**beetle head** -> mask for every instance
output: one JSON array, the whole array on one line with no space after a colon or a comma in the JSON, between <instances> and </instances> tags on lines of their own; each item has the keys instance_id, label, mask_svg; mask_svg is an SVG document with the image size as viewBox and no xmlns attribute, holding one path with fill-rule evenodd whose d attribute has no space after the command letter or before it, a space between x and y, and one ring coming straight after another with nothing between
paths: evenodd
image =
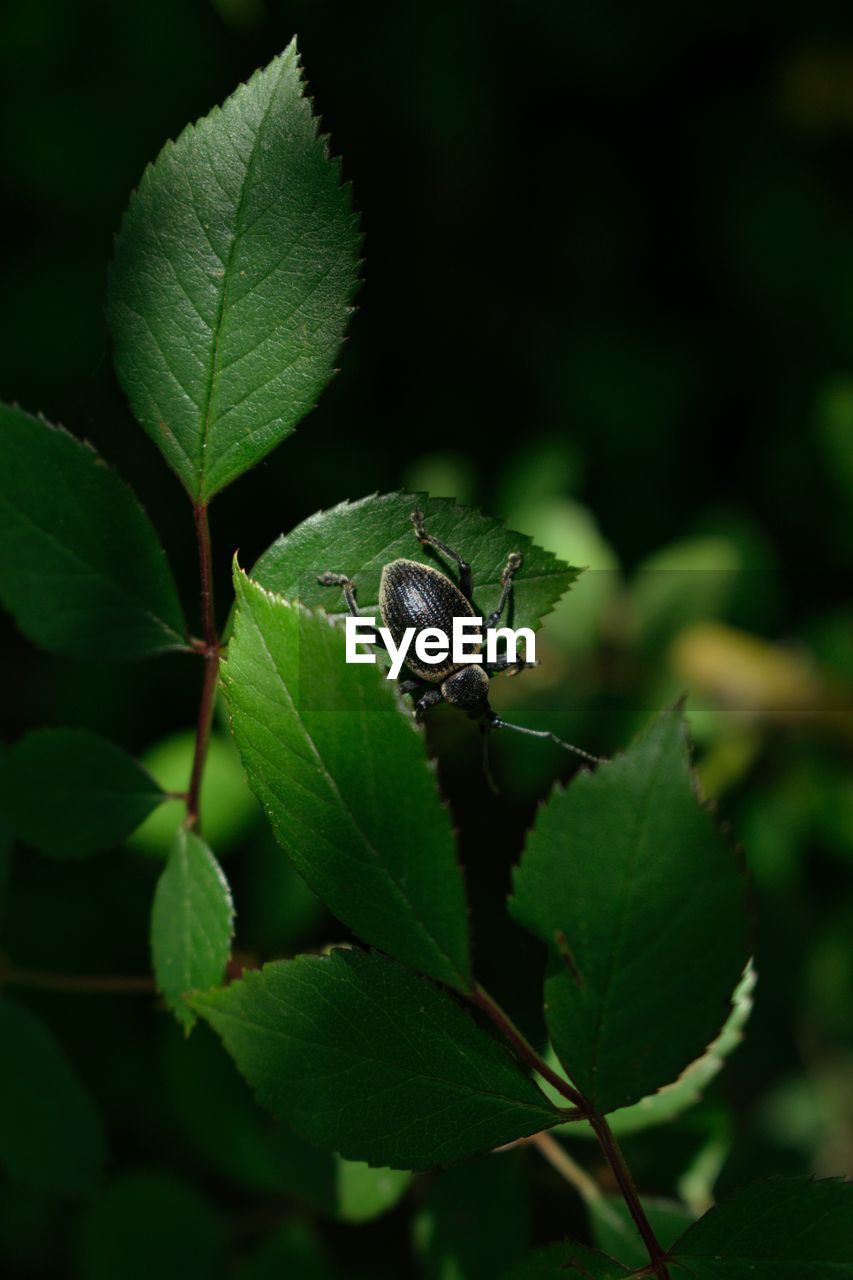
<instances>
[{"instance_id":1,"label":"beetle head","mask_svg":"<svg viewBox=\"0 0 853 1280\"><path fill-rule=\"evenodd\" d=\"M472 664L460 667L449 675L441 685L441 693L447 703L464 711L476 714L486 710L488 703L489 678L482 665Z\"/></svg>"}]
</instances>

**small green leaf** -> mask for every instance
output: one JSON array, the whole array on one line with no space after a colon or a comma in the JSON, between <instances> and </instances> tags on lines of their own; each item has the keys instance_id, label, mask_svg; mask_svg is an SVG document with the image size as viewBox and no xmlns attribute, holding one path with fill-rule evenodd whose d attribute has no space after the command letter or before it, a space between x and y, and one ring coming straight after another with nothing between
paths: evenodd
<instances>
[{"instance_id":1,"label":"small green leaf","mask_svg":"<svg viewBox=\"0 0 853 1280\"><path fill-rule=\"evenodd\" d=\"M193 996L193 1006L217 1031L261 1103L321 1147L335 1149L348 1159L418 1171L474 1154L555 1125L560 1117L502 1044L461 1007L454 996L381 955L339 950L327 956L307 956L268 965L219 991Z\"/></svg>"},{"instance_id":2,"label":"small green leaf","mask_svg":"<svg viewBox=\"0 0 853 1280\"><path fill-rule=\"evenodd\" d=\"M343 1221L356 1224L372 1220L386 1212L398 1203L412 1181L411 1174L404 1170L373 1167L363 1162L347 1160L335 1154L335 1183L336 1199L334 1215Z\"/></svg>"},{"instance_id":3,"label":"small green leaf","mask_svg":"<svg viewBox=\"0 0 853 1280\"><path fill-rule=\"evenodd\" d=\"M184 998L187 993L216 985L222 981L230 953L234 911L229 886L211 851L199 837L183 828L177 832L167 864L159 879L154 899L151 922L151 940L153 963L157 984L167 1003L188 1032L196 1019Z\"/></svg>"},{"instance_id":4,"label":"small green leaf","mask_svg":"<svg viewBox=\"0 0 853 1280\"><path fill-rule=\"evenodd\" d=\"M501 1280L617 1280L630 1274L621 1264L588 1247L569 1241L548 1245L536 1251L502 1274Z\"/></svg>"},{"instance_id":5,"label":"small green leaf","mask_svg":"<svg viewBox=\"0 0 853 1280\"><path fill-rule=\"evenodd\" d=\"M92 1207L83 1224L81 1280L172 1280L225 1280L225 1235L220 1215L191 1187L177 1178L164 1174L132 1173L112 1185Z\"/></svg>"},{"instance_id":6,"label":"small green leaf","mask_svg":"<svg viewBox=\"0 0 853 1280\"><path fill-rule=\"evenodd\" d=\"M346 612L340 591L318 585L317 575L327 570L345 573L354 579L360 612L378 616L379 582L383 566L398 557L442 567L455 577L456 567L420 545L413 532L409 514L418 507L425 512L427 530L465 557L472 566L475 604L483 617L496 606L501 590L500 578L510 551L522 551L525 562L514 578L512 603L507 616L508 626L536 628L581 572L534 544L528 536L506 529L503 523L446 499L432 499L422 494L392 493L374 496L319 512L273 543L255 565L251 576L270 590L311 607L321 607L334 615Z\"/></svg>"},{"instance_id":7,"label":"small green leaf","mask_svg":"<svg viewBox=\"0 0 853 1280\"><path fill-rule=\"evenodd\" d=\"M0 599L28 638L49 651L100 660L130 659L186 647L185 627L175 584L155 531L131 490L87 444L15 407L0 406Z\"/></svg>"},{"instance_id":8,"label":"small green leaf","mask_svg":"<svg viewBox=\"0 0 853 1280\"><path fill-rule=\"evenodd\" d=\"M324 615L312 614L273 596L238 572L235 579L238 608L223 678L235 737L250 783L268 815L277 838L310 886L338 917L368 941L435 978L462 989L471 987L467 911L449 818L437 795L434 774L424 755L422 737L376 666L346 664L344 633Z\"/></svg>"},{"instance_id":9,"label":"small green leaf","mask_svg":"<svg viewBox=\"0 0 853 1280\"><path fill-rule=\"evenodd\" d=\"M523 1256L530 1245L530 1210L527 1180L527 1152L516 1150L484 1155L434 1174L430 1179L423 1204L413 1228L415 1246L426 1280L490 1280L503 1275L506 1267Z\"/></svg>"},{"instance_id":10,"label":"small green leaf","mask_svg":"<svg viewBox=\"0 0 853 1280\"><path fill-rule=\"evenodd\" d=\"M591 1230L595 1243L607 1254L629 1267L643 1267L648 1265L649 1256L624 1200L619 1196L598 1196L588 1203ZM693 1223L694 1217L686 1207L675 1201L643 1197L643 1208L657 1240L664 1249L668 1249L675 1239Z\"/></svg>"},{"instance_id":11,"label":"small green leaf","mask_svg":"<svg viewBox=\"0 0 853 1280\"><path fill-rule=\"evenodd\" d=\"M513 915L551 947L545 989L547 1021L553 1044L569 1075L600 1113L629 1105L675 1079L688 1064L702 1054L726 1020L731 998L747 959L744 879L730 850L695 795L683 719L678 709L667 712L623 755L589 773L580 773L567 790L557 789L540 812L514 879Z\"/></svg>"},{"instance_id":12,"label":"small green leaf","mask_svg":"<svg viewBox=\"0 0 853 1280\"><path fill-rule=\"evenodd\" d=\"M847 1280L853 1276L853 1183L838 1179L815 1181L805 1178L767 1180L749 1185L711 1209L672 1246L670 1269L672 1280Z\"/></svg>"},{"instance_id":13,"label":"small green leaf","mask_svg":"<svg viewBox=\"0 0 853 1280\"><path fill-rule=\"evenodd\" d=\"M254 465L290 433L312 406L332 375L356 283L359 240L348 188L341 186L339 161L331 160L303 87L295 41L223 104L163 148L156 162L148 167L124 217L110 280L108 308L117 371L135 414L193 498L204 501Z\"/></svg>"},{"instance_id":14,"label":"small green leaf","mask_svg":"<svg viewBox=\"0 0 853 1280\"><path fill-rule=\"evenodd\" d=\"M88 1096L58 1043L42 1021L21 1007L0 998L0 1162L10 1177L41 1191L74 1195L86 1195L94 1191L106 1153L99 1119Z\"/></svg>"},{"instance_id":15,"label":"small green leaf","mask_svg":"<svg viewBox=\"0 0 853 1280\"><path fill-rule=\"evenodd\" d=\"M21 840L56 858L79 858L121 843L167 797L147 771L120 747L97 734L83 730L47 729L36 731L17 741L8 752L2 785L7 813Z\"/></svg>"}]
</instances>

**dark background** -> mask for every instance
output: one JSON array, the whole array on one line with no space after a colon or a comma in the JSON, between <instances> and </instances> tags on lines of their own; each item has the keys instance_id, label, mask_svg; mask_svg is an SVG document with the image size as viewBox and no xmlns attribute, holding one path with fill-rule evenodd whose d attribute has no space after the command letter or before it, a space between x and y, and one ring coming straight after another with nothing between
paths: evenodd
<instances>
[{"instance_id":1,"label":"dark background","mask_svg":"<svg viewBox=\"0 0 853 1280\"><path fill-rule=\"evenodd\" d=\"M33 0L6 6L0 18L0 184L5 218L0 393L88 438L135 486L165 541L194 619L195 555L189 502L146 436L132 421L112 372L103 311L105 272L127 195L157 150L298 34L311 89L364 219L365 281L338 377L294 437L213 504L220 613L226 614L230 553L249 565L278 533L335 501L407 485L482 505L590 571L545 631L543 670L499 694L522 722L558 729L593 751L612 752L660 705L687 689L705 791L745 845L755 879L759 996L748 1039L701 1113L721 1117L725 1157L718 1187L771 1172L841 1173L850 1168L853 1025L850 748L851 610L844 575L853 541L853 20L845 4L744 4L410 3L129 0L124 4ZM27 997L49 1017L106 1116L114 1158L110 1178L140 1168L178 1171L230 1221L253 1202L189 1148L159 1070L163 1017L132 1002ZM477 737L442 711L432 727L444 787L454 807L478 926L482 967L532 1032L538 953L508 926L500 902L534 804L572 764L551 748L517 739L496 753L502 796L492 801L480 777ZM158 862L139 847L66 868L17 852L1 945L21 964L78 971L145 970L148 902ZM200 672L186 657L123 668L38 656L6 621L0 634L5 738L43 724L70 723L102 730L141 754L194 720ZM242 915L238 944L263 958L342 936L313 906L270 908L272 865L252 814L229 840L251 851L229 863ZM14 1275L101 1275L77 1261L81 1208L8 1187L0 1209L0 1250ZM364 1229L319 1226L348 1274L407 1274L410 1207ZM698 1120L633 1142L630 1153L645 1189L668 1195L708 1135ZM530 1160L534 1237L586 1231L570 1192Z\"/></svg>"}]
</instances>

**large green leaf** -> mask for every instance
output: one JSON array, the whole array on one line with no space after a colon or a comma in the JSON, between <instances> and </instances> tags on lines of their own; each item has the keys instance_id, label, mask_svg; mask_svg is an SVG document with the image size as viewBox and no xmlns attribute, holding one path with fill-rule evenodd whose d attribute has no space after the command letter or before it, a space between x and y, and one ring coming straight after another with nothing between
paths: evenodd
<instances>
[{"instance_id":1,"label":"large green leaf","mask_svg":"<svg viewBox=\"0 0 853 1280\"><path fill-rule=\"evenodd\" d=\"M185 647L185 627L174 581L153 527L129 487L112 471L89 445L15 407L0 404L0 598L27 637L50 651L100 660L129 659Z\"/></svg>"},{"instance_id":2,"label":"large green leaf","mask_svg":"<svg viewBox=\"0 0 853 1280\"><path fill-rule=\"evenodd\" d=\"M251 786L267 811L277 838L310 885L337 916L368 941L438 979L463 989L471 987L467 911L448 814L437 797L434 772L425 759L422 737L376 666L346 665L344 633L323 614L313 614L273 596L239 572L236 576L237 616L223 676L235 736Z\"/></svg>"},{"instance_id":3,"label":"large green leaf","mask_svg":"<svg viewBox=\"0 0 853 1280\"><path fill-rule=\"evenodd\" d=\"M554 1046L569 1075L597 1110L604 1113L633 1103L671 1081L712 1042L727 1018L732 995L747 959L744 880L732 852L696 798L684 723L679 709L664 713L627 752L592 773L581 773L567 790L557 789L540 812L514 879L513 915L551 947L546 986L547 1021Z\"/></svg>"},{"instance_id":4,"label":"large green leaf","mask_svg":"<svg viewBox=\"0 0 853 1280\"><path fill-rule=\"evenodd\" d=\"M672 1280L849 1280L853 1275L853 1184L839 1179L817 1181L799 1178L770 1180L751 1184L710 1210L672 1246L670 1269Z\"/></svg>"},{"instance_id":5,"label":"large green leaf","mask_svg":"<svg viewBox=\"0 0 853 1280\"><path fill-rule=\"evenodd\" d=\"M293 430L331 378L356 283L359 240L348 189L341 185L339 161L331 160L304 92L295 42L208 116L165 145L156 162L147 169L124 217L110 279L109 312L118 374L136 415L194 499L205 500L254 465Z\"/></svg>"},{"instance_id":6,"label":"large green leaf","mask_svg":"<svg viewBox=\"0 0 853 1280\"><path fill-rule=\"evenodd\" d=\"M151 775L120 747L99 735L88 731L67 729L44 729L26 735L8 751L0 789L9 818L22 840L45 853L58 858L80 857L113 846L130 834L166 797Z\"/></svg>"},{"instance_id":7,"label":"large green leaf","mask_svg":"<svg viewBox=\"0 0 853 1280\"><path fill-rule=\"evenodd\" d=\"M230 953L234 912L229 886L212 852L201 838L181 827L176 834L171 852L156 889L151 918L151 942L154 972L158 987L179 1021L190 1031L196 1017L183 997L190 992L211 987L222 981Z\"/></svg>"},{"instance_id":8,"label":"large green leaf","mask_svg":"<svg viewBox=\"0 0 853 1280\"><path fill-rule=\"evenodd\" d=\"M80 1274L81 1280L176 1280L224 1280L226 1239L221 1215L189 1185L171 1175L148 1173L131 1173L113 1184L93 1206L83 1223Z\"/></svg>"},{"instance_id":9,"label":"large green leaf","mask_svg":"<svg viewBox=\"0 0 853 1280\"><path fill-rule=\"evenodd\" d=\"M193 996L193 1006L219 1033L260 1102L319 1146L336 1150L349 1159L417 1171L463 1158L555 1125L560 1116L500 1041L449 993L383 956L339 949L328 956L304 956L268 965L219 991Z\"/></svg>"},{"instance_id":10,"label":"large green leaf","mask_svg":"<svg viewBox=\"0 0 853 1280\"><path fill-rule=\"evenodd\" d=\"M536 1251L503 1273L500 1280L617 1280L628 1275L627 1270L619 1263L588 1247L569 1241L548 1245Z\"/></svg>"},{"instance_id":11,"label":"large green leaf","mask_svg":"<svg viewBox=\"0 0 853 1280\"><path fill-rule=\"evenodd\" d=\"M100 1122L88 1096L59 1045L42 1021L21 1007L0 998L0 1163L11 1177L45 1192L79 1195L93 1192L106 1154Z\"/></svg>"},{"instance_id":12,"label":"large green leaf","mask_svg":"<svg viewBox=\"0 0 853 1280\"><path fill-rule=\"evenodd\" d=\"M442 567L454 577L457 567L421 546L413 532L409 514L418 507L425 512L427 530L465 557L472 566L475 604L483 617L495 607L501 590L500 580L509 552L522 551L525 560L514 579L512 602L506 616L511 626L536 628L580 572L534 544L528 536L506 529L501 522L446 499L431 499L422 494L393 493L373 496L315 514L271 545L252 569L252 576L268 589L312 607L319 606L336 615L345 612L341 591L318 585L317 575L327 570L345 573L355 580L360 611L371 616L378 613L379 582L383 566L398 557Z\"/></svg>"},{"instance_id":13,"label":"large green leaf","mask_svg":"<svg viewBox=\"0 0 853 1280\"><path fill-rule=\"evenodd\" d=\"M366 1222L389 1210L402 1197L412 1178L408 1172L368 1166L318 1148L258 1107L231 1059L213 1033L203 1025L187 1040L174 1026L167 1027L164 1062L168 1095L178 1121L190 1146L219 1177L257 1194L288 1196L332 1218L348 1222Z\"/></svg>"},{"instance_id":14,"label":"large green leaf","mask_svg":"<svg viewBox=\"0 0 853 1280\"><path fill-rule=\"evenodd\" d=\"M723 1029L701 1057L690 1063L676 1080L628 1107L618 1109L609 1115L609 1126L617 1137L624 1137L673 1120L700 1101L709 1085L723 1068L728 1057L741 1043L745 1026L751 1013L756 976L754 969L750 963L732 997L732 1007ZM570 1131L573 1138L586 1137L595 1140L594 1130L587 1122L572 1122ZM561 1064L550 1047L545 1057L559 1074ZM556 1102L562 1095L545 1081L542 1089Z\"/></svg>"}]
</instances>

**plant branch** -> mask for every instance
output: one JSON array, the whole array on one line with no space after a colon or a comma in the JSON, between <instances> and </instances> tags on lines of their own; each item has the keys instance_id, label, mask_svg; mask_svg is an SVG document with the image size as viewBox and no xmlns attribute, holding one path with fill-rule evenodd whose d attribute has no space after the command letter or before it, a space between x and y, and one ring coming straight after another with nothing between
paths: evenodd
<instances>
[{"instance_id":1,"label":"plant branch","mask_svg":"<svg viewBox=\"0 0 853 1280\"><path fill-rule=\"evenodd\" d=\"M9 965L0 967L0 987L5 985L52 991L82 994L117 993L141 993L152 994L156 990L153 978L146 976L123 976L71 975L23 969Z\"/></svg>"},{"instance_id":2,"label":"plant branch","mask_svg":"<svg viewBox=\"0 0 853 1280\"><path fill-rule=\"evenodd\" d=\"M199 823L200 790L211 730L218 676L220 653L213 600L211 544L207 502L193 503L193 509L199 560L201 614L203 637L204 675L198 717L192 771L187 798L187 827L197 827Z\"/></svg>"},{"instance_id":3,"label":"plant branch","mask_svg":"<svg viewBox=\"0 0 853 1280\"><path fill-rule=\"evenodd\" d=\"M591 1114L590 1122L638 1231L649 1254L652 1272L661 1280L669 1280L665 1251L658 1241L646 1215L627 1163L605 1117Z\"/></svg>"},{"instance_id":4,"label":"plant branch","mask_svg":"<svg viewBox=\"0 0 853 1280\"><path fill-rule=\"evenodd\" d=\"M605 1118L597 1114L580 1091L566 1081L546 1063L502 1009L478 983L468 997L474 1005L487 1015L520 1056L531 1068L577 1108L576 1119L588 1119L649 1255L652 1273L660 1280L669 1280L665 1252L659 1243L645 1213L632 1177L620 1148ZM549 1134L542 1132L529 1139L561 1174L576 1187L585 1200L600 1197L600 1191L586 1173L578 1167Z\"/></svg>"},{"instance_id":5,"label":"plant branch","mask_svg":"<svg viewBox=\"0 0 853 1280\"><path fill-rule=\"evenodd\" d=\"M546 1063L502 1009L478 983L469 997L472 1003L489 1017L501 1033L512 1045L520 1057L539 1075L550 1084L565 1098L581 1111L580 1119L587 1115L588 1107L581 1094Z\"/></svg>"}]
</instances>

